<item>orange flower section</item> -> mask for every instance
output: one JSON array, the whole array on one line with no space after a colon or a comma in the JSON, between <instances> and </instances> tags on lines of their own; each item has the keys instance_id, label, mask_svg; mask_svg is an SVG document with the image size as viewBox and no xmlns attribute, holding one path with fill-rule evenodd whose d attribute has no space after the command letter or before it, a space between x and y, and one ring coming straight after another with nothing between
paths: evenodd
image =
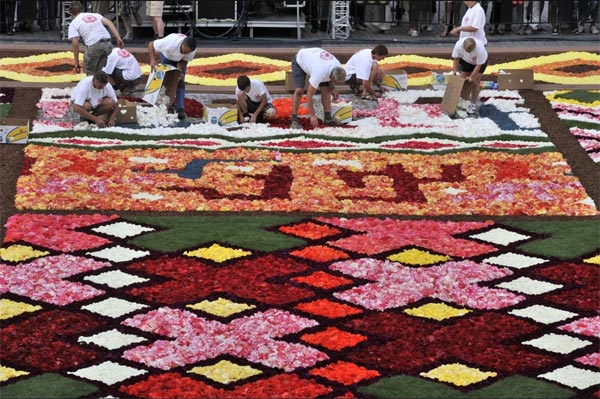
<instances>
[{"instance_id":1,"label":"orange flower section","mask_svg":"<svg viewBox=\"0 0 600 399\"><path fill-rule=\"evenodd\" d=\"M357 383L367 379L369 379L380 376L379 372L375 370L370 370L350 362L338 361L337 363L331 364L325 367L311 370L310 374L328 379L345 385L349 385Z\"/></svg>"},{"instance_id":2,"label":"orange flower section","mask_svg":"<svg viewBox=\"0 0 600 399\"><path fill-rule=\"evenodd\" d=\"M349 257L345 252L341 251L325 246L314 246L310 247L307 247L301 250L291 252L290 254L299 257L317 262L327 262L344 259L348 259Z\"/></svg>"},{"instance_id":3,"label":"orange flower section","mask_svg":"<svg viewBox=\"0 0 600 399\"><path fill-rule=\"evenodd\" d=\"M306 334L301 337L302 340L310 344L322 346L330 350L334 350L339 351L346 348L354 346L368 339L362 335L346 332L334 327L329 327L325 330L314 334Z\"/></svg>"},{"instance_id":4,"label":"orange flower section","mask_svg":"<svg viewBox=\"0 0 600 399\"><path fill-rule=\"evenodd\" d=\"M313 240L317 240L326 237L338 234L340 233L340 230L328 226L316 224L312 222L308 222L297 225L291 226L284 226L279 228L280 231L284 233L294 235L299 237Z\"/></svg>"},{"instance_id":5,"label":"orange flower section","mask_svg":"<svg viewBox=\"0 0 600 399\"><path fill-rule=\"evenodd\" d=\"M325 299L322 299L307 303L303 303L296 306L296 309L315 315L334 319L362 313L362 310L348 305L342 304Z\"/></svg>"},{"instance_id":6,"label":"orange flower section","mask_svg":"<svg viewBox=\"0 0 600 399\"><path fill-rule=\"evenodd\" d=\"M187 74L219 79L230 79L234 74L237 78L238 75L258 75L282 71L281 67L266 64L262 64L237 60L239 61L222 62L222 63L206 65L192 65L187 68ZM241 70L237 73L230 73L226 70ZM225 71L225 73L219 73L218 70Z\"/></svg>"},{"instance_id":7,"label":"orange flower section","mask_svg":"<svg viewBox=\"0 0 600 399\"><path fill-rule=\"evenodd\" d=\"M532 68L535 73L542 73L550 75L569 77L578 77L580 78L600 75L600 61L572 59L561 62L557 62L546 64L537 65ZM571 67L571 66L576 67L587 66L591 67L589 71L573 73L575 72L561 71L560 69Z\"/></svg>"},{"instance_id":8,"label":"orange flower section","mask_svg":"<svg viewBox=\"0 0 600 399\"><path fill-rule=\"evenodd\" d=\"M407 154L366 151L284 153L281 161L275 161L272 151L237 148L211 151L203 150L139 148L92 151L83 149L28 145L26 149L26 167L17 183L16 205L18 209L59 210L85 209L147 211L208 211L327 212L377 214L443 215L466 214L497 215L597 215L597 209L559 152L522 155L498 152L467 151L440 155ZM326 247L315 247L299 251L294 255L320 261L346 257Z\"/></svg>"},{"instance_id":9,"label":"orange flower section","mask_svg":"<svg viewBox=\"0 0 600 399\"><path fill-rule=\"evenodd\" d=\"M351 284L353 281L347 278L334 276L328 273L322 271L318 271L308 276L304 276L293 278L292 281L303 283L310 285L317 288L326 289L330 289L338 287L344 285Z\"/></svg>"}]
</instances>

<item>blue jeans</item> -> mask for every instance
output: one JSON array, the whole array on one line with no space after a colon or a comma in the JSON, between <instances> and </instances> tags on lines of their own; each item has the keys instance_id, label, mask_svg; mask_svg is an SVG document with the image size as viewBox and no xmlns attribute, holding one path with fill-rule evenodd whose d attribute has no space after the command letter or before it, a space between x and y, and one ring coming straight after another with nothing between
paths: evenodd
<instances>
[{"instance_id":1,"label":"blue jeans","mask_svg":"<svg viewBox=\"0 0 600 399\"><path fill-rule=\"evenodd\" d=\"M177 111L181 110L182 112L184 109L185 87L185 77L187 66L187 62L185 62L181 71L182 75L177 85L175 103L174 107ZM178 61L173 61L168 59L161 54L160 55L160 59L162 64L166 64L171 65L177 67Z\"/></svg>"}]
</instances>

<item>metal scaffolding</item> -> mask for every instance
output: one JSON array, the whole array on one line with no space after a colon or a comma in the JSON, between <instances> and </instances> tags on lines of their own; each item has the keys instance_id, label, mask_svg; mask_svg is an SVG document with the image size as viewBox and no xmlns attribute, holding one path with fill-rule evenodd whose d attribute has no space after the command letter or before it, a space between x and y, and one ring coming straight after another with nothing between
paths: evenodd
<instances>
[{"instance_id":1,"label":"metal scaffolding","mask_svg":"<svg viewBox=\"0 0 600 399\"><path fill-rule=\"evenodd\" d=\"M350 35L351 31L350 14L350 1L331 1L331 35L332 39L348 39Z\"/></svg>"}]
</instances>

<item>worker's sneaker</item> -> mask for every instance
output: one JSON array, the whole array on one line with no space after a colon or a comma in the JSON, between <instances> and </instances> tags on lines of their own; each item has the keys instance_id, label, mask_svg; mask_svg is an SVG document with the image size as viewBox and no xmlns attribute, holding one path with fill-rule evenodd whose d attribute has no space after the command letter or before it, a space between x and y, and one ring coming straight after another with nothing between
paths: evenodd
<instances>
[{"instance_id":1,"label":"worker's sneaker","mask_svg":"<svg viewBox=\"0 0 600 399\"><path fill-rule=\"evenodd\" d=\"M290 129L303 129L302 125L297 121L292 121L290 127Z\"/></svg>"}]
</instances>

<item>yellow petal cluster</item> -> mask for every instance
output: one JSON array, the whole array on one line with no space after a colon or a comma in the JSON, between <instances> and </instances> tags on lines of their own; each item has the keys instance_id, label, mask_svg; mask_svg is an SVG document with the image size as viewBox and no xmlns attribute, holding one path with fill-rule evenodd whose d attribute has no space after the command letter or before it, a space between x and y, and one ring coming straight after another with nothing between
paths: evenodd
<instances>
[{"instance_id":1,"label":"yellow petal cluster","mask_svg":"<svg viewBox=\"0 0 600 399\"><path fill-rule=\"evenodd\" d=\"M36 250L29 246L19 245L11 245L10 247L4 248L0 248L0 260L16 262L48 255L50 252Z\"/></svg>"},{"instance_id":2,"label":"yellow petal cluster","mask_svg":"<svg viewBox=\"0 0 600 399\"><path fill-rule=\"evenodd\" d=\"M223 317L227 317L233 314L241 312L247 310L253 309L257 306L240 303L237 303L224 298L218 298L217 300L211 301L205 300L199 303L191 305L187 305L188 308L196 310L201 310L207 313L218 316Z\"/></svg>"},{"instance_id":3,"label":"yellow petal cluster","mask_svg":"<svg viewBox=\"0 0 600 399\"><path fill-rule=\"evenodd\" d=\"M28 375L30 373L23 371L19 371L9 367L1 366L0 364L0 382L3 382L8 380L12 378L24 375Z\"/></svg>"},{"instance_id":4,"label":"yellow petal cluster","mask_svg":"<svg viewBox=\"0 0 600 399\"><path fill-rule=\"evenodd\" d=\"M37 311L42 309L42 307L37 305L31 305L26 303L13 301L8 299L0 299L0 320L2 320L17 316L23 313L28 312L32 312Z\"/></svg>"},{"instance_id":5,"label":"yellow petal cluster","mask_svg":"<svg viewBox=\"0 0 600 399\"><path fill-rule=\"evenodd\" d=\"M229 260L245 256L251 255L251 252L230 248L224 247L218 244L214 244L207 248L202 248L192 251L188 251L184 252L184 255L192 257L198 257L215 261L220 263Z\"/></svg>"},{"instance_id":6,"label":"yellow petal cluster","mask_svg":"<svg viewBox=\"0 0 600 399\"><path fill-rule=\"evenodd\" d=\"M222 360L215 364L216 365L201 367L195 367L188 372L202 375L219 383L226 384L251 377L262 373L261 371L249 366L241 366L226 360Z\"/></svg>"},{"instance_id":7,"label":"yellow petal cluster","mask_svg":"<svg viewBox=\"0 0 600 399\"><path fill-rule=\"evenodd\" d=\"M478 369L469 367L458 363L453 363L451 364L442 365L426 373L420 373L421 376L453 384L459 386L466 386L480 382L488 378L497 376L497 373L493 372L483 372Z\"/></svg>"}]
</instances>

